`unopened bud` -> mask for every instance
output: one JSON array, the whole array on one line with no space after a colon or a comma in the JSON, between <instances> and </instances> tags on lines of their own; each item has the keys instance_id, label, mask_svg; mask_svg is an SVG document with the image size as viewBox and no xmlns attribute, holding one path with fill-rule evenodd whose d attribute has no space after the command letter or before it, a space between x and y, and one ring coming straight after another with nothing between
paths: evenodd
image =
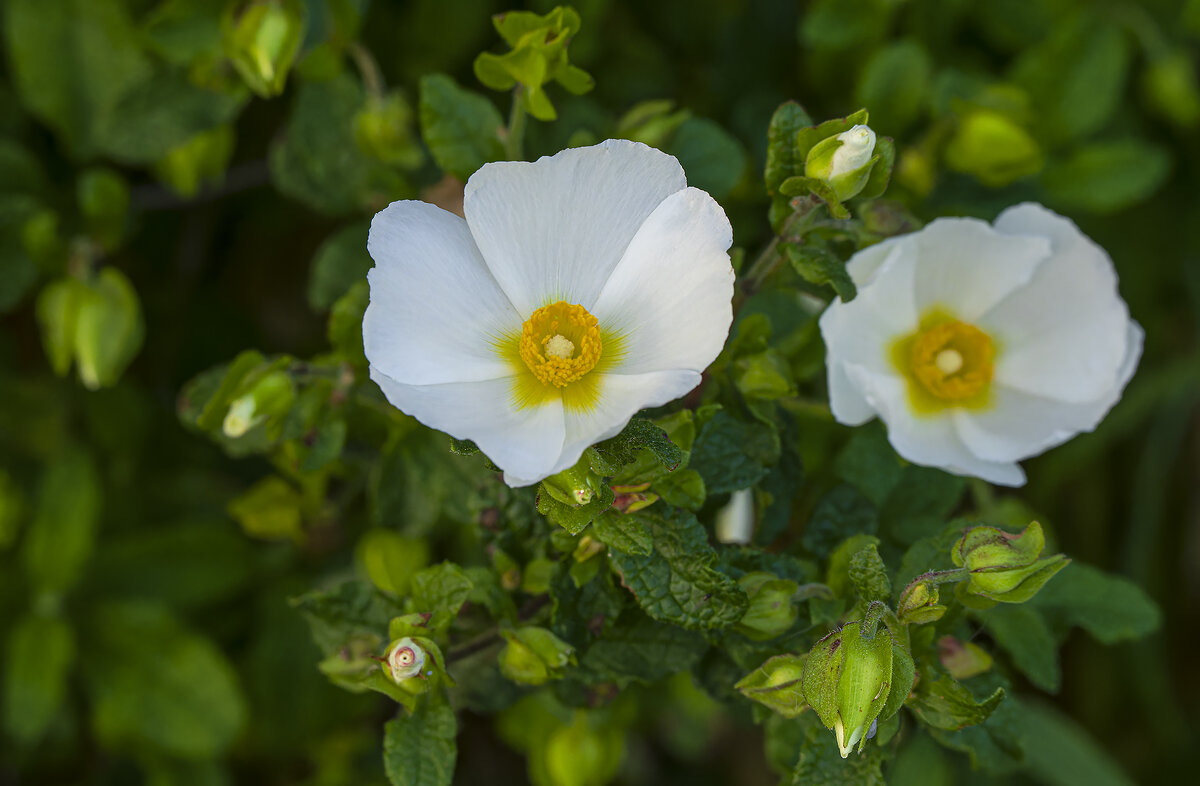
<instances>
[{"instance_id":1,"label":"unopened bud","mask_svg":"<svg viewBox=\"0 0 1200 786\"><path fill-rule=\"evenodd\" d=\"M530 626L512 630L500 631L507 643L500 655L499 662L501 673L514 682L531 685L539 685L562 676L567 665L575 662L574 648L544 628Z\"/></svg>"},{"instance_id":2,"label":"unopened bud","mask_svg":"<svg viewBox=\"0 0 1200 786\"><path fill-rule=\"evenodd\" d=\"M290 376L283 370L277 369L266 374L252 384L248 391L232 401L222 424L222 429L227 437L235 439L242 436L251 429L271 417L285 414L290 408L295 396L293 383Z\"/></svg>"},{"instance_id":3,"label":"unopened bud","mask_svg":"<svg viewBox=\"0 0 1200 786\"><path fill-rule=\"evenodd\" d=\"M805 177L824 181L831 187L839 200L844 201L856 196L865 187L875 158L876 134L868 125L857 125L848 130L823 140L812 147L807 156L805 164Z\"/></svg>"},{"instance_id":4,"label":"unopened bud","mask_svg":"<svg viewBox=\"0 0 1200 786\"><path fill-rule=\"evenodd\" d=\"M591 502L603 482L602 478L591 470L585 455L574 466L546 478L542 482L542 487L553 499L572 507L580 507Z\"/></svg>"},{"instance_id":5,"label":"unopened bud","mask_svg":"<svg viewBox=\"0 0 1200 786\"><path fill-rule=\"evenodd\" d=\"M952 636L944 636L937 641L940 661L954 679L961 680L976 676L989 670L993 663L993 658L983 649L972 642L961 642Z\"/></svg>"},{"instance_id":6,"label":"unopened bud","mask_svg":"<svg viewBox=\"0 0 1200 786\"><path fill-rule=\"evenodd\" d=\"M897 610L898 618L902 624L922 624L938 620L945 614L947 607L939 603L939 592L936 585L931 581L916 580L906 587L900 597Z\"/></svg>"},{"instance_id":7,"label":"unopened bud","mask_svg":"<svg viewBox=\"0 0 1200 786\"><path fill-rule=\"evenodd\" d=\"M1062 554L1040 557L1045 544L1041 525L1033 521L1021 534L1013 534L991 527L981 526L970 529L953 549L951 556L956 566L963 567L970 571L969 583L960 587L965 595L973 595L991 601L1021 603L1031 599L1051 577L1068 564L1069 560Z\"/></svg>"},{"instance_id":8,"label":"unopened bud","mask_svg":"<svg viewBox=\"0 0 1200 786\"><path fill-rule=\"evenodd\" d=\"M759 642L774 638L788 631L796 621L798 613L791 600L799 588L795 581L779 578L772 574L763 572L753 572L744 576L737 582L749 598L749 606L737 625L737 630L748 638Z\"/></svg>"},{"instance_id":9,"label":"unopened bud","mask_svg":"<svg viewBox=\"0 0 1200 786\"><path fill-rule=\"evenodd\" d=\"M801 684L804 666L807 655L782 654L771 658L736 684L735 688L748 698L758 702L788 718L796 717L808 706L805 700Z\"/></svg>"},{"instance_id":10,"label":"unopened bud","mask_svg":"<svg viewBox=\"0 0 1200 786\"><path fill-rule=\"evenodd\" d=\"M223 21L223 35L225 52L250 89L262 97L269 98L283 93L287 74L298 52L304 25L304 8L299 0L253 0L231 5Z\"/></svg>"}]
</instances>

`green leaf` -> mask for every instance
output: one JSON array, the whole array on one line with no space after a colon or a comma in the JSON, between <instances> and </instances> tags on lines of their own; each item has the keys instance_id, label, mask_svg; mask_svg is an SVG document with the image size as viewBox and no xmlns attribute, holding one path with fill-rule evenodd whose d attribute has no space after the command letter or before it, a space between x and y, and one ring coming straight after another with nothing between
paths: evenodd
<instances>
[{"instance_id":1,"label":"green leaf","mask_svg":"<svg viewBox=\"0 0 1200 786\"><path fill-rule=\"evenodd\" d=\"M638 520L651 536L654 552L648 555L637 555L614 551L610 556L613 565L640 605L652 618L691 629L719 629L737 622L747 609L747 598L733 580L715 569L716 555L708 542L705 530L691 513L669 509L663 516L645 512L629 515Z\"/></svg>"},{"instance_id":2,"label":"green leaf","mask_svg":"<svg viewBox=\"0 0 1200 786\"><path fill-rule=\"evenodd\" d=\"M303 499L299 491L282 478L272 475L261 480L229 503L228 512L239 523L246 534L252 537L270 540L292 539L297 540L303 538L303 529L301 509Z\"/></svg>"},{"instance_id":3,"label":"green leaf","mask_svg":"<svg viewBox=\"0 0 1200 786\"><path fill-rule=\"evenodd\" d=\"M76 337L76 327L80 304L86 292L84 285L76 279L68 276L47 284L37 296L36 313L41 333L42 341L51 369L59 376L65 376L69 371L75 355Z\"/></svg>"},{"instance_id":4,"label":"green leaf","mask_svg":"<svg viewBox=\"0 0 1200 786\"><path fill-rule=\"evenodd\" d=\"M471 591L473 585L461 568L452 563L445 562L425 569L415 574L412 581L412 600L416 611L433 613L429 625L430 629L436 633L444 631L456 617Z\"/></svg>"},{"instance_id":5,"label":"green leaf","mask_svg":"<svg viewBox=\"0 0 1200 786\"><path fill-rule=\"evenodd\" d=\"M61 619L29 615L19 620L9 632L6 650L3 699L3 721L5 730L23 745L29 745L41 738L62 707L67 691L67 679L77 654L74 634L68 623Z\"/></svg>"},{"instance_id":6,"label":"green leaf","mask_svg":"<svg viewBox=\"0 0 1200 786\"><path fill-rule=\"evenodd\" d=\"M855 98L856 104L870 108L873 128L879 133L900 134L907 130L925 111L933 74L933 63L925 48L916 40L907 39L894 42L876 52L869 60L858 82Z\"/></svg>"},{"instance_id":7,"label":"green leaf","mask_svg":"<svg viewBox=\"0 0 1200 786\"><path fill-rule=\"evenodd\" d=\"M349 76L344 74L328 81L301 82L296 94L285 137L271 148L269 159L272 181L282 193L320 212L335 215L345 214L384 204L409 195L412 191L400 174L391 168L381 166L359 147L355 138L355 119L365 100L363 87Z\"/></svg>"},{"instance_id":8,"label":"green leaf","mask_svg":"<svg viewBox=\"0 0 1200 786\"><path fill-rule=\"evenodd\" d=\"M778 459L780 448L778 436L773 429L759 422L743 422L724 411L719 411L702 427L692 448L689 466L701 474L709 496L751 487L767 474L769 465Z\"/></svg>"},{"instance_id":9,"label":"green leaf","mask_svg":"<svg viewBox=\"0 0 1200 786\"><path fill-rule=\"evenodd\" d=\"M808 282L818 285L830 285L843 302L848 302L854 299L857 293L856 286L846 270L845 262L828 249L820 245L810 244L800 245L789 243L782 247L793 269Z\"/></svg>"},{"instance_id":10,"label":"green leaf","mask_svg":"<svg viewBox=\"0 0 1200 786\"><path fill-rule=\"evenodd\" d=\"M1073 720L1047 705L1029 701L1015 702L1017 710L1016 716L1021 732L1021 747L1024 754L1026 768L1042 782L1054 786L1075 786L1082 783L1091 786L1132 786L1133 781L1128 778L1102 745L1092 738Z\"/></svg>"},{"instance_id":11,"label":"green leaf","mask_svg":"<svg viewBox=\"0 0 1200 786\"><path fill-rule=\"evenodd\" d=\"M34 518L29 527L24 544L24 560L27 573L34 588L39 592L63 593L75 585L92 553L102 507L102 490L96 465L90 456L81 449L71 448L62 452L44 470L39 484Z\"/></svg>"},{"instance_id":12,"label":"green leaf","mask_svg":"<svg viewBox=\"0 0 1200 786\"><path fill-rule=\"evenodd\" d=\"M86 287L80 297L77 308L75 326L75 355L79 377L84 386L91 390L114 385L141 348L144 335L144 325L140 302L132 285L122 272L112 267L105 267Z\"/></svg>"},{"instance_id":13,"label":"green leaf","mask_svg":"<svg viewBox=\"0 0 1200 786\"><path fill-rule=\"evenodd\" d=\"M718 124L706 118L691 117L682 123L672 136L665 150L676 157L687 172L688 184L709 192L715 199L723 199L738 184L747 167L748 159L739 141Z\"/></svg>"},{"instance_id":14,"label":"green leaf","mask_svg":"<svg viewBox=\"0 0 1200 786\"><path fill-rule=\"evenodd\" d=\"M463 181L484 164L504 158L504 150L498 134L505 124L499 112L486 97L460 87L448 75L432 74L420 78L419 117L422 137L440 168Z\"/></svg>"},{"instance_id":15,"label":"green leaf","mask_svg":"<svg viewBox=\"0 0 1200 786\"><path fill-rule=\"evenodd\" d=\"M431 697L419 703L411 714L403 712L385 725L383 757L387 776L392 786L449 786L453 779L457 755L457 722L452 709L443 701L436 701Z\"/></svg>"},{"instance_id":16,"label":"green leaf","mask_svg":"<svg viewBox=\"0 0 1200 786\"><path fill-rule=\"evenodd\" d=\"M639 519L610 511L596 519L593 524L592 535L598 540L608 546L628 554L639 555L649 555L652 549L652 539L651 534Z\"/></svg>"},{"instance_id":17,"label":"green leaf","mask_svg":"<svg viewBox=\"0 0 1200 786\"><path fill-rule=\"evenodd\" d=\"M840 786L851 783L857 786L884 786L885 782L882 772L884 749L869 742L861 754L851 754L846 760L841 757L833 732L821 726L815 717L810 716L791 782L795 786Z\"/></svg>"},{"instance_id":18,"label":"green leaf","mask_svg":"<svg viewBox=\"0 0 1200 786\"><path fill-rule=\"evenodd\" d=\"M292 599L290 603L302 613L308 621L313 637L322 653L328 654L336 651L354 637L375 638L379 644L383 644L392 618L402 613L402 609L392 600L378 591L369 582L349 581L328 590L313 591Z\"/></svg>"},{"instance_id":19,"label":"green leaf","mask_svg":"<svg viewBox=\"0 0 1200 786\"><path fill-rule=\"evenodd\" d=\"M1042 616L1031 604L1018 605L1002 604L976 614L983 621L986 630L999 645L1009 654L1014 666L1027 676L1032 683L1043 690L1053 693L1059 691L1061 676L1057 652L1057 642Z\"/></svg>"},{"instance_id":20,"label":"green leaf","mask_svg":"<svg viewBox=\"0 0 1200 786\"><path fill-rule=\"evenodd\" d=\"M770 658L757 669L738 682L734 687L748 698L761 704L788 718L794 718L808 708L801 686L801 680L806 655L783 654Z\"/></svg>"},{"instance_id":21,"label":"green leaf","mask_svg":"<svg viewBox=\"0 0 1200 786\"><path fill-rule=\"evenodd\" d=\"M357 282L364 280L373 263L367 251L368 221L359 221L341 229L326 239L318 249L312 261L307 290L308 303L316 311L326 311Z\"/></svg>"},{"instance_id":22,"label":"green leaf","mask_svg":"<svg viewBox=\"0 0 1200 786\"><path fill-rule=\"evenodd\" d=\"M126 164L146 164L156 162L197 135L233 121L245 104L244 96L212 91L195 86L182 71L162 71L125 93L112 111L96 129L97 145L106 155Z\"/></svg>"},{"instance_id":23,"label":"green leaf","mask_svg":"<svg viewBox=\"0 0 1200 786\"><path fill-rule=\"evenodd\" d=\"M369 302L369 284L364 276L352 284L346 293L335 301L330 312L327 333L332 348L339 353L348 361L355 364L366 365L363 343L362 321Z\"/></svg>"},{"instance_id":24,"label":"green leaf","mask_svg":"<svg viewBox=\"0 0 1200 786\"><path fill-rule=\"evenodd\" d=\"M921 538L939 532L960 501L965 487L965 481L960 477L932 468L910 465L903 469L899 479L880 511L881 531L888 533L903 543L910 544Z\"/></svg>"},{"instance_id":25,"label":"green leaf","mask_svg":"<svg viewBox=\"0 0 1200 786\"><path fill-rule=\"evenodd\" d=\"M1161 623L1161 612L1152 599L1137 585L1125 578L1108 574L1088 565L1072 562L1042 588L1029 604L1041 611L1052 624L1062 628L1075 625L1084 628L1102 643L1110 645L1122 641L1140 638L1157 630Z\"/></svg>"},{"instance_id":26,"label":"green leaf","mask_svg":"<svg viewBox=\"0 0 1200 786\"><path fill-rule=\"evenodd\" d=\"M616 475L627 465L635 462L643 448L648 450L658 464L670 471L678 467L685 457L683 451L673 443L662 427L647 419L633 418L618 435L595 445L587 453L590 468L597 474L608 477Z\"/></svg>"},{"instance_id":27,"label":"green leaf","mask_svg":"<svg viewBox=\"0 0 1200 786\"><path fill-rule=\"evenodd\" d=\"M916 688L916 699L909 705L922 722L937 729L952 731L984 722L1005 697L1005 690L999 687L983 701L977 701L969 690L945 673L935 678L924 673Z\"/></svg>"},{"instance_id":28,"label":"green leaf","mask_svg":"<svg viewBox=\"0 0 1200 786\"><path fill-rule=\"evenodd\" d=\"M137 34L122 0L62 0L50 4L36 0L12 0L5 4L4 29L14 80L25 107L55 131L76 158L87 158L95 152L97 132L111 117L123 95L150 75L150 65L139 44Z\"/></svg>"},{"instance_id":29,"label":"green leaf","mask_svg":"<svg viewBox=\"0 0 1200 786\"><path fill-rule=\"evenodd\" d=\"M764 173L764 180L768 196L777 197L780 184L787 178L804 173L804 159L796 154L795 143L797 131L812 124L811 118L801 105L793 101L788 101L777 108L771 118L767 134L767 152Z\"/></svg>"},{"instance_id":30,"label":"green leaf","mask_svg":"<svg viewBox=\"0 0 1200 786\"><path fill-rule=\"evenodd\" d=\"M891 594L891 587L886 567L878 553L877 544L869 543L851 555L848 571L850 582L854 586L856 595L862 603L878 600L886 603Z\"/></svg>"},{"instance_id":31,"label":"green leaf","mask_svg":"<svg viewBox=\"0 0 1200 786\"><path fill-rule=\"evenodd\" d=\"M1131 53L1126 33L1115 20L1104 18L1088 9L1080 12L1067 24L1058 25L1041 44L1023 53L1014 67L1013 76L1016 82L1028 90L1033 99L1039 120L1052 141L1059 142L1088 135L1103 128L1122 101Z\"/></svg>"},{"instance_id":32,"label":"green leaf","mask_svg":"<svg viewBox=\"0 0 1200 786\"><path fill-rule=\"evenodd\" d=\"M885 429L880 422L876 421L853 430L850 438L835 461L834 468L838 477L854 486L865 495L877 508L881 508L901 478L903 468L887 440Z\"/></svg>"},{"instance_id":33,"label":"green leaf","mask_svg":"<svg viewBox=\"0 0 1200 786\"><path fill-rule=\"evenodd\" d=\"M806 550L819 558L828 557L846 537L859 534L874 535L878 528L878 514L871 502L853 486L844 483L836 486L818 500L805 528L802 542Z\"/></svg>"},{"instance_id":34,"label":"green leaf","mask_svg":"<svg viewBox=\"0 0 1200 786\"><path fill-rule=\"evenodd\" d=\"M654 621L634 607L621 614L614 624L586 650L580 659L581 667L605 678L615 678L619 681L637 680L648 683L656 682L678 672L688 670L699 661L708 645L701 634Z\"/></svg>"},{"instance_id":35,"label":"green leaf","mask_svg":"<svg viewBox=\"0 0 1200 786\"><path fill-rule=\"evenodd\" d=\"M209 758L220 756L229 748L246 719L246 709L233 668L212 642L186 629L161 606L136 603L109 603L96 608L90 620L84 672L90 686L93 729L101 741L110 748L137 748L148 745L184 758Z\"/></svg>"},{"instance_id":36,"label":"green leaf","mask_svg":"<svg viewBox=\"0 0 1200 786\"><path fill-rule=\"evenodd\" d=\"M536 501L537 510L551 521L573 535L580 533L592 521L610 508L616 496L611 487L605 483L588 503L577 506L569 505L553 498L550 494L539 491Z\"/></svg>"},{"instance_id":37,"label":"green leaf","mask_svg":"<svg viewBox=\"0 0 1200 786\"><path fill-rule=\"evenodd\" d=\"M1146 200L1164 184L1171 169L1171 154L1164 147L1136 140L1096 143L1078 148L1069 157L1048 166L1043 176L1043 183L1050 198L1066 207L1102 213L1115 212Z\"/></svg>"},{"instance_id":38,"label":"green leaf","mask_svg":"<svg viewBox=\"0 0 1200 786\"><path fill-rule=\"evenodd\" d=\"M900 748L888 773L888 782L890 786L954 786L956 782L954 769L946 753L926 734L916 734Z\"/></svg>"}]
</instances>

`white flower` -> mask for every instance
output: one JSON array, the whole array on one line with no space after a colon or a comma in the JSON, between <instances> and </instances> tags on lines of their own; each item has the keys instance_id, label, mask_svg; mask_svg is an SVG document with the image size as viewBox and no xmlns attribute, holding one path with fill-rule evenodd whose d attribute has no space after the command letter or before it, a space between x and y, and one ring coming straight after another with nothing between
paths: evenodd
<instances>
[{"instance_id":1,"label":"white flower","mask_svg":"<svg viewBox=\"0 0 1200 786\"><path fill-rule=\"evenodd\" d=\"M831 408L837 421L856 426L878 416L887 424L889 441L901 456L916 463L1011 486L1022 485L1026 476L1015 462L1042 452L1096 426L1119 399L1140 358L1143 336L1117 292L1116 275L1109 256L1066 218L1028 202L1005 210L992 225L976 219L937 219L919 232L886 241L857 253L847 266L860 291L851 303L835 301L821 317L820 326L826 345Z\"/></svg>"},{"instance_id":2,"label":"white flower","mask_svg":"<svg viewBox=\"0 0 1200 786\"><path fill-rule=\"evenodd\" d=\"M410 638L405 637L398 640L390 647L385 660L391 677L397 683L420 674L426 662L426 652Z\"/></svg>"},{"instance_id":3,"label":"white flower","mask_svg":"<svg viewBox=\"0 0 1200 786\"><path fill-rule=\"evenodd\" d=\"M677 159L639 143L613 139L592 147L567 150L536 161L485 164L465 185L464 219L421 201L395 202L373 218L367 247L377 266L369 273L370 301L362 324L370 374L393 405L431 427L474 442L503 470L508 485L525 486L574 465L589 445L617 434L638 410L666 403L692 390L723 345L732 319L733 273L727 253L733 234L724 212L708 194L688 186Z\"/></svg>"}]
</instances>

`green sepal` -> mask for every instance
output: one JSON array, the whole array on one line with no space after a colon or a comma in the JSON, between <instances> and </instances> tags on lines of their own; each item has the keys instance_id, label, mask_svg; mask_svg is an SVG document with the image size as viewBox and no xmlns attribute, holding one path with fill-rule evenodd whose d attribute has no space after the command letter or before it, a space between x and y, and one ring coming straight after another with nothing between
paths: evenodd
<instances>
[{"instance_id":1,"label":"green sepal","mask_svg":"<svg viewBox=\"0 0 1200 786\"><path fill-rule=\"evenodd\" d=\"M786 718L798 717L808 706L802 688L802 676L808 655L781 654L768 659L759 668L742 678L734 687L746 697L763 705Z\"/></svg>"}]
</instances>

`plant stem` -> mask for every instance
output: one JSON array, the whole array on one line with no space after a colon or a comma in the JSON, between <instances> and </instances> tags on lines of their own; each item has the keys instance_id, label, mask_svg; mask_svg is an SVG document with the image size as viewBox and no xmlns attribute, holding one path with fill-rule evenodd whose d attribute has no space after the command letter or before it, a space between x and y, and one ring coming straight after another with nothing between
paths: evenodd
<instances>
[{"instance_id":1,"label":"plant stem","mask_svg":"<svg viewBox=\"0 0 1200 786\"><path fill-rule=\"evenodd\" d=\"M376 61L371 53L361 43L354 41L347 47L347 51L355 63L362 77L365 89L372 99L381 100L385 93L385 84L380 70Z\"/></svg>"},{"instance_id":2,"label":"plant stem","mask_svg":"<svg viewBox=\"0 0 1200 786\"><path fill-rule=\"evenodd\" d=\"M785 221L778 235L774 237L750 265L742 286L742 294L747 297L755 293L778 266L783 257L780 247L782 241L793 242L800 239L812 226L821 203L817 197L811 196L805 201L801 202L794 213Z\"/></svg>"},{"instance_id":3,"label":"plant stem","mask_svg":"<svg viewBox=\"0 0 1200 786\"><path fill-rule=\"evenodd\" d=\"M524 160L523 141L526 125L526 113L523 100L523 85L518 85L513 92L512 104L504 141L505 154L508 160Z\"/></svg>"}]
</instances>

